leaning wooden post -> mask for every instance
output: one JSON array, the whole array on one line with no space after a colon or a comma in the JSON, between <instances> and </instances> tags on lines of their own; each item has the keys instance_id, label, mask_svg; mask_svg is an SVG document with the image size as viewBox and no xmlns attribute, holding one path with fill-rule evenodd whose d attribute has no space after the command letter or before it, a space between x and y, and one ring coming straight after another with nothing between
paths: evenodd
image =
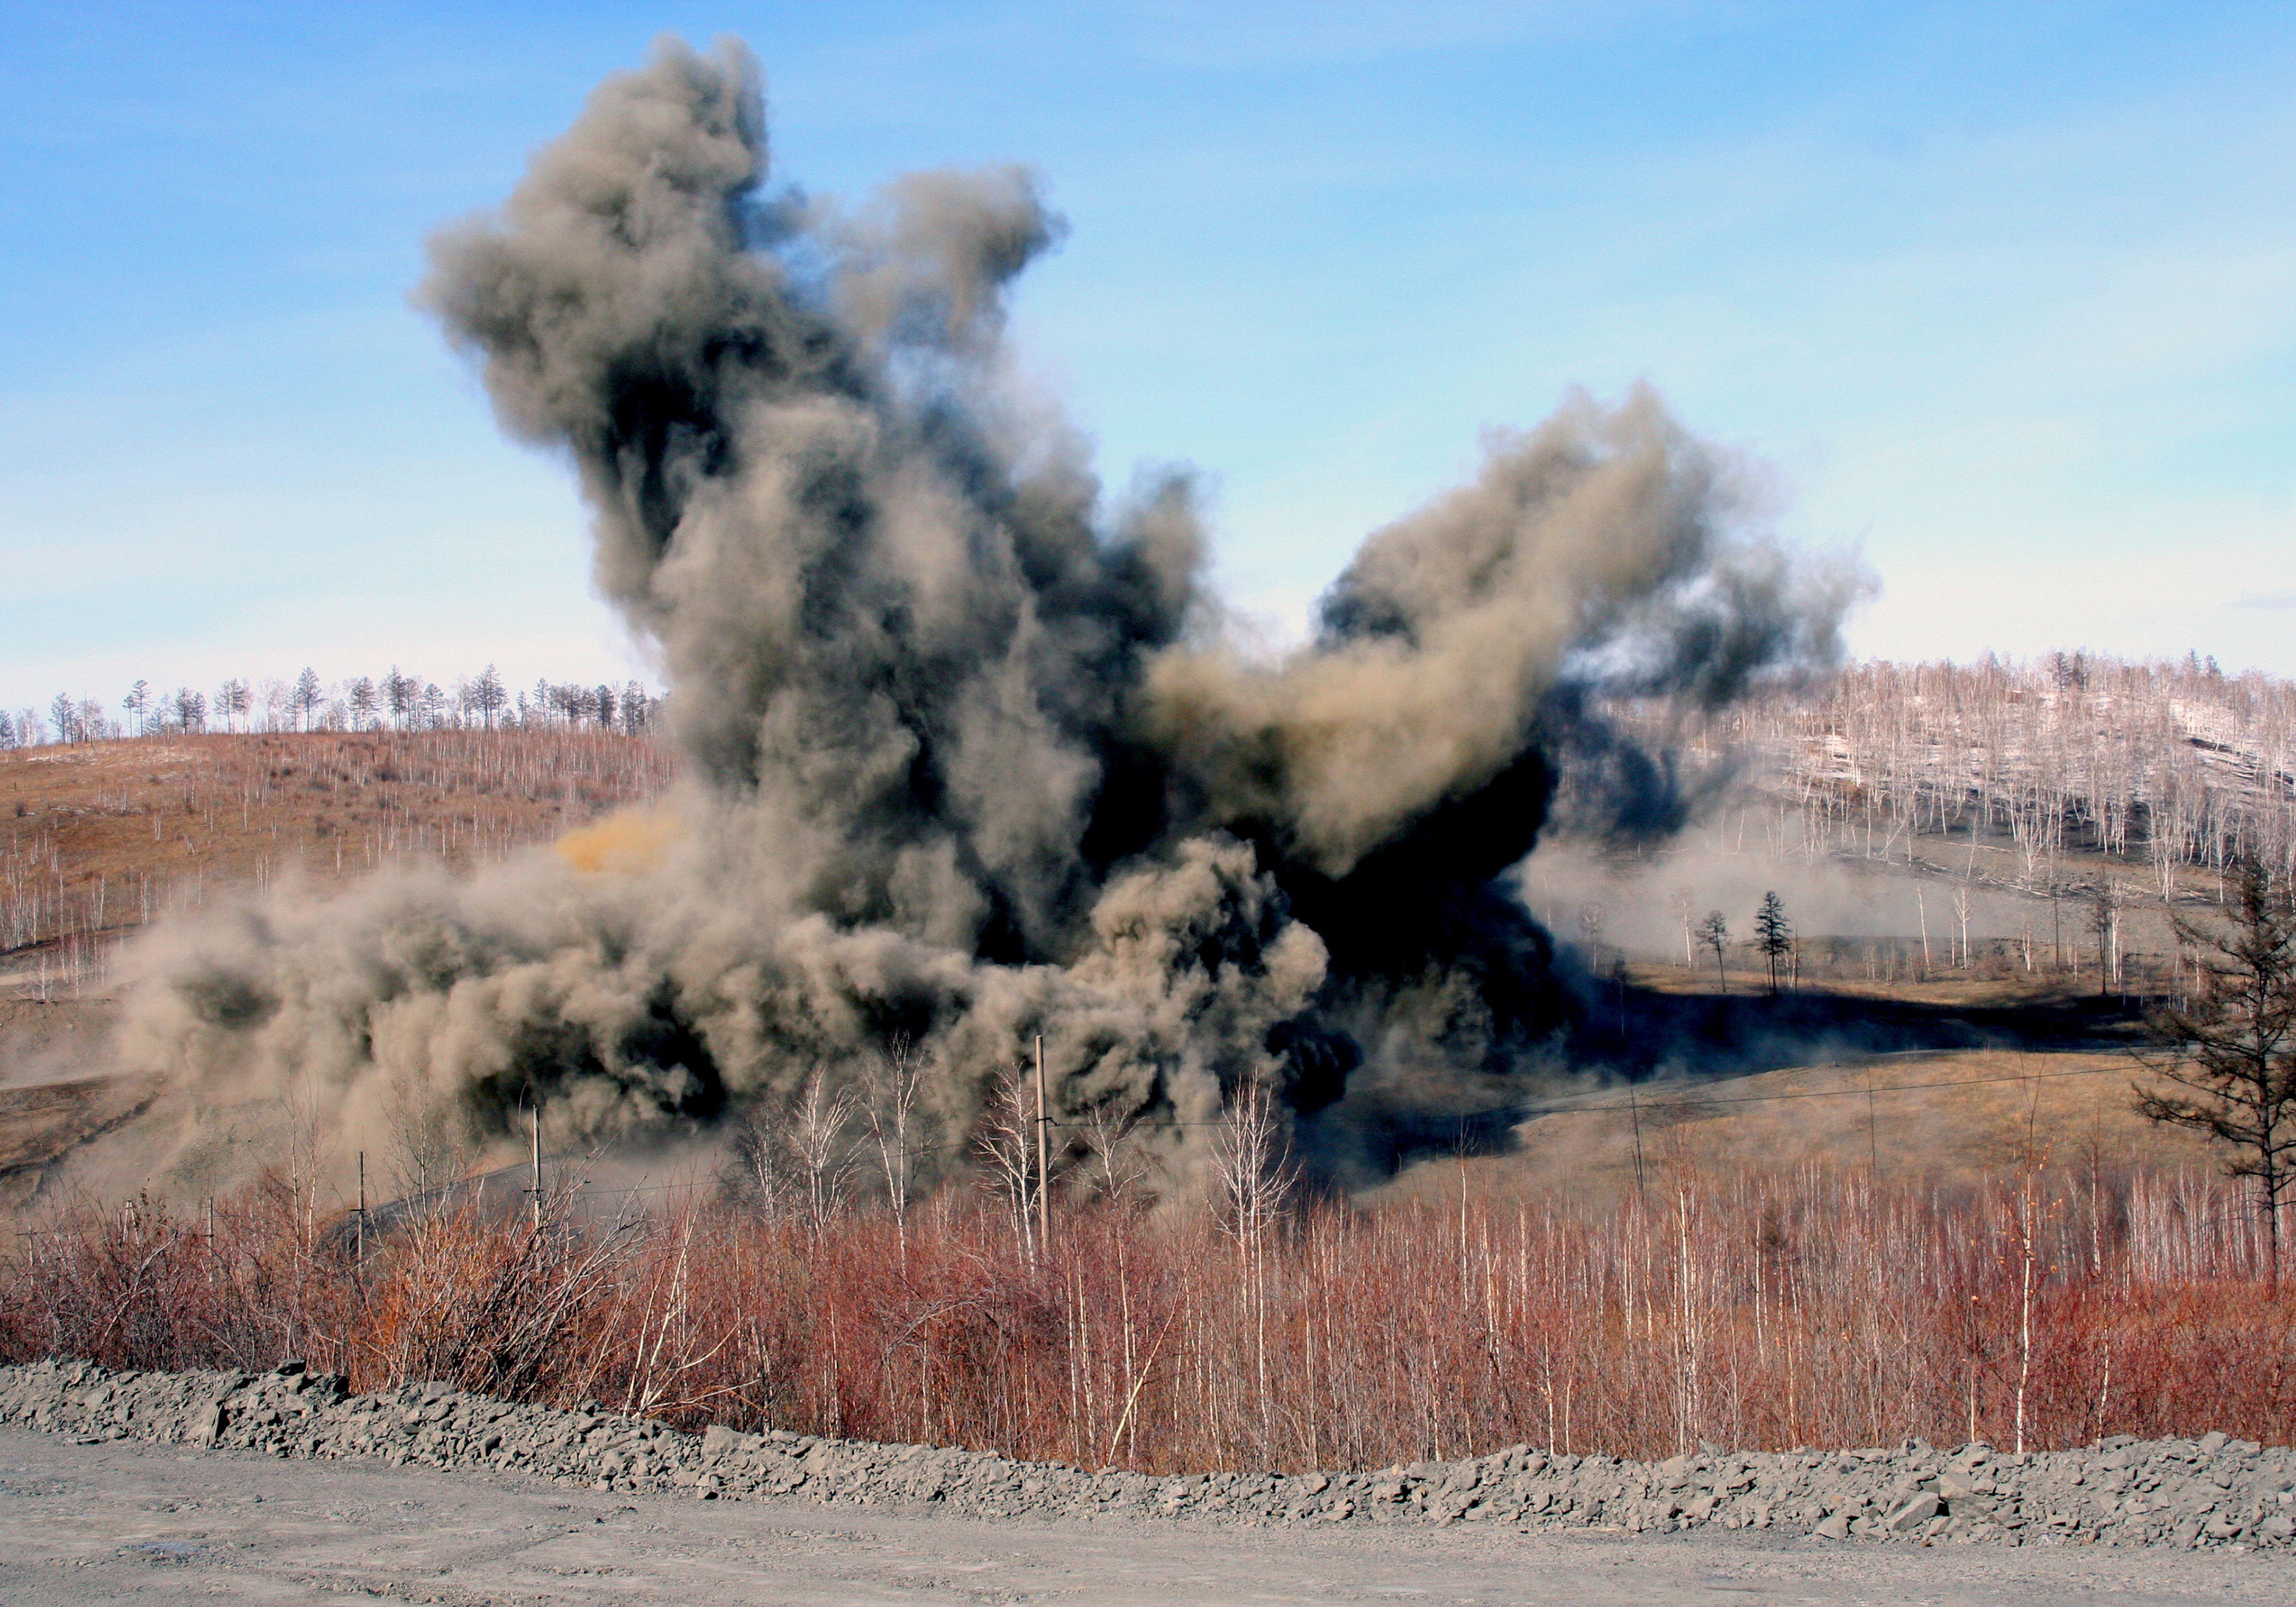
<instances>
[{"instance_id":1,"label":"leaning wooden post","mask_svg":"<svg viewBox=\"0 0 2296 1607\"><path fill-rule=\"evenodd\" d=\"M1042 1034L1037 1034L1035 1042L1036 1067L1037 1209L1039 1243L1049 1250L1048 1204L1048 1146L1046 1083L1044 1067Z\"/></svg>"},{"instance_id":2,"label":"leaning wooden post","mask_svg":"<svg viewBox=\"0 0 2296 1607\"><path fill-rule=\"evenodd\" d=\"M1639 1202L1644 1194L1644 1152L1639 1120L1638 1086L1630 1082L1629 1087L1635 1150L1637 1195Z\"/></svg>"},{"instance_id":3,"label":"leaning wooden post","mask_svg":"<svg viewBox=\"0 0 2296 1607\"><path fill-rule=\"evenodd\" d=\"M531 1205L533 1230L539 1234L542 1218L542 1155L539 1129L539 1103L529 1108L532 1171Z\"/></svg>"}]
</instances>

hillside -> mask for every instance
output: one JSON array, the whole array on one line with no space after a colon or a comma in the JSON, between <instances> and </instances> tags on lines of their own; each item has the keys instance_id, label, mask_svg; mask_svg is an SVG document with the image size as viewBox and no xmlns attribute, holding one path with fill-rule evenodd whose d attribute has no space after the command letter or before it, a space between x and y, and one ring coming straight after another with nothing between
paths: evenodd
<instances>
[{"instance_id":1,"label":"hillside","mask_svg":"<svg viewBox=\"0 0 2296 1607\"><path fill-rule=\"evenodd\" d=\"M1923 857L1964 871L1973 854L1994 882L2033 892L2095 885L2103 873L2140 875L2156 902L2203 894L2235 857L2257 856L2282 874L2296 867L2296 684L2253 674L2233 678L2198 660L2149 663L2062 653L2030 663L1855 664L1817 687L1778 688L1717 716L1684 724L1669 710L1632 707L1619 711L1628 726L1682 749L1692 767L1741 775L1759 804L1755 829L1776 855L1918 864Z\"/></svg>"},{"instance_id":2,"label":"hillside","mask_svg":"<svg viewBox=\"0 0 2296 1607\"><path fill-rule=\"evenodd\" d=\"M672 761L647 739L603 730L463 730L168 734L0 750L0 975L21 991L88 986L119 938L176 909L200 907L224 889L294 878L325 885L390 865L432 861L458 870L555 837L570 827L652 797L668 783Z\"/></svg>"}]
</instances>

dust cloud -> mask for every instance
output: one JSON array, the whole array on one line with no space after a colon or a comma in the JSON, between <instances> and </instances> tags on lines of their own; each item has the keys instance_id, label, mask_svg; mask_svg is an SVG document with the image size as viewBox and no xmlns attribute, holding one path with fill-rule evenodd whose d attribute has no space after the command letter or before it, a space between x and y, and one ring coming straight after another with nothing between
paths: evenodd
<instances>
[{"instance_id":1,"label":"dust cloud","mask_svg":"<svg viewBox=\"0 0 2296 1607\"><path fill-rule=\"evenodd\" d=\"M1272 663L1223 636L1196 486L1182 472L1104 491L1083 436L1014 383L1004 316L1013 281L1063 234L1035 175L1018 167L908 176L850 208L770 185L759 69L738 43L701 53L665 40L643 68L608 78L499 209L439 233L417 299L477 366L504 430L570 463L593 516L595 584L659 658L689 777L651 816L466 878L392 875L325 903L274 896L174 930L149 947L124 1040L129 1057L218 1102L299 1086L347 1128L378 1120L390 1090L414 1086L485 1141L538 1102L562 1133L699 1128L822 1075L852 1079L898 1038L931 1068L924 1096L942 1132L968 1131L989 1080L1041 1032L1059 1118L1134 1123L1181 1170L1207 1122L1248 1085L1276 1092L1308 1161L1341 1179L1375 1170L1396 1114L1536 1064L1572 1007L1544 931L1505 879L1537 840L1562 766L1580 754L1603 777L1587 793L1627 831L1661 831L1683 813L1661 758L1640 753L1587 712L1600 692L1725 703L1760 676L1831 660L1856 576L1789 559L1751 530L1736 471L1640 389L1612 406L1577 394L1535 430L1491 436L1477 478L1368 538L1324 600L1313 640Z\"/></svg>"}]
</instances>

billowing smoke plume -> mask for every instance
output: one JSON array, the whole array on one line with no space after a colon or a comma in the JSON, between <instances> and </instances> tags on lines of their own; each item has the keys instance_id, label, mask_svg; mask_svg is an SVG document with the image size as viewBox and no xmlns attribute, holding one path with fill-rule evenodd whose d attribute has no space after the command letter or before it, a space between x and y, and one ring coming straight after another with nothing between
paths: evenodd
<instances>
[{"instance_id":1,"label":"billowing smoke plume","mask_svg":"<svg viewBox=\"0 0 2296 1607\"><path fill-rule=\"evenodd\" d=\"M1568 755L1595 758L1625 819L1664 823L1664 775L1580 714L1590 685L1723 701L1763 670L1829 656L1848 589L1736 535L1726 472L1644 391L1611 410L1578 398L1533 432L1495 439L1478 480L1370 538L1324 600L1315 640L1275 665L1229 650L1203 586L1204 533L1184 476L1104 500L1083 442L1006 382L1005 287L1061 231L1023 170L914 176L856 211L769 193L757 70L738 46L706 57L665 44L646 69L607 81L502 209L440 235L420 299L478 364L505 429L570 456L594 515L596 585L659 651L692 778L669 806L681 828L660 851L594 872L545 854L468 880L393 879L325 905L252 904L162 953L133 1023L137 1051L219 1089L308 1075L354 1112L392 1079L417 1078L484 1128L530 1095L584 1130L713 1117L906 1039L928 1055L939 1114L962 1131L985 1079L1041 1031L1062 1115L1139 1119L1168 1136L1215 1114L1245 1083L1278 1090L1308 1152L1340 1168L1376 1156L1380 1125L1442 1091L1515 1070L1567 1021L1546 937L1496 880L1530 849Z\"/></svg>"}]
</instances>

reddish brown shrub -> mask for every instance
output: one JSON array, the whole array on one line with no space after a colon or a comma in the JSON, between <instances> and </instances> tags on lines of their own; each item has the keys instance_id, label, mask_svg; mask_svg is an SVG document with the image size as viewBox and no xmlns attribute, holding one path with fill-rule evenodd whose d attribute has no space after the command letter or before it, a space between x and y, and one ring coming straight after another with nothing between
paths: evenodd
<instances>
[{"instance_id":1,"label":"reddish brown shrub","mask_svg":"<svg viewBox=\"0 0 2296 1607\"><path fill-rule=\"evenodd\" d=\"M358 1255L346 1223L316 1223L302 1195L272 1184L190 1218L149 1203L60 1210L0 1267L0 1354L86 1356L117 1367L261 1366L296 1352L370 1389L430 1378L524 1398L601 1401L676 1420L944 1444L1139 1468L1374 1466L1530 1441L1580 1453L1665 1454L1705 1440L1749 1448L1992 1439L2037 1447L2211 1429L2284 1444L2296 1429L2296 1299L2269 1292L2256 1222L2224 1185L2190 1177L2005 1180L1966 1193L1872 1189L1862 1177L1815 1171L1714 1177L1685 1171L1620 1210L1590 1211L1562 1199L1459 1199L1362 1209L1320 1202L1254 1234L1174 1209L1151 1217L1097 1205L1056 1218L1051 1247L1031 1259L1000 1206L950 1190L913 1213L903 1234L883 1209L834 1218L820 1233L682 1192L642 1218L583 1223L562 1196L540 1222L461 1213L406 1220Z\"/></svg>"}]
</instances>

